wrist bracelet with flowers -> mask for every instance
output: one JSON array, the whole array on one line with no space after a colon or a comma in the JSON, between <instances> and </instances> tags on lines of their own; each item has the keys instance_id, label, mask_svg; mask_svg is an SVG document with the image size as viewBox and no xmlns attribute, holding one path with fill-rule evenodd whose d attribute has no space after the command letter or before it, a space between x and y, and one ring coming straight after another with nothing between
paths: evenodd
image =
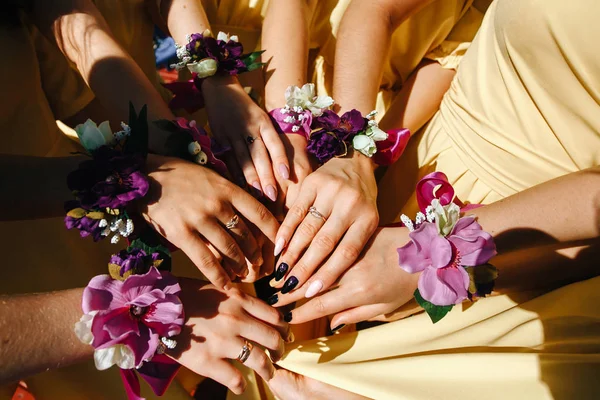
<instances>
[{"instance_id":1,"label":"wrist bracelet with flowers","mask_svg":"<svg viewBox=\"0 0 600 400\"><path fill-rule=\"evenodd\" d=\"M443 173L435 172L424 177L417 185L417 199L421 210L413 221L405 215L401 215L401 221L410 231L410 242L398 250L400 268L410 273L421 273L414 296L419 305L423 307L434 323L438 322L456 305L467 299L473 301L480 297L484 297L492 292L498 274L496 268L487 262L497 254L493 237L481 227L473 216L466 216L462 214L475 206L461 207L462 203L454 198L454 190Z\"/></svg>"},{"instance_id":2,"label":"wrist bracelet with flowers","mask_svg":"<svg viewBox=\"0 0 600 400\"><path fill-rule=\"evenodd\" d=\"M357 110L353 109L340 116L329 109L334 103L333 98L326 96L316 96L314 84L306 84L301 88L294 86L288 87L285 93L286 105L270 112L272 118L281 133L294 133L304 135L308 140L307 151L315 156L319 162L323 164L333 158L345 156L351 148L372 159L379 165L390 165L399 158L407 144L410 134L409 129L392 130L385 132L380 129L375 119L376 111L371 112L365 117Z\"/></svg>"},{"instance_id":3,"label":"wrist bracelet with flowers","mask_svg":"<svg viewBox=\"0 0 600 400\"><path fill-rule=\"evenodd\" d=\"M176 278L170 274L171 262L169 249L161 244L162 239L153 229L134 230L133 220L130 216L135 211L134 202L143 200L149 189L149 180L143 171L148 149L148 129L145 106L138 115L131 106L129 125L122 124L123 130L113 134L107 122L97 125L90 120L76 128L81 144L91 154L91 159L82 163L68 178L68 184L77 200L67 202L68 213L65 222L68 229L78 228L82 237L90 236L96 241L111 235L111 243L118 243L122 237L129 242L129 247L112 255L108 265L109 274L94 276L84 290L82 304L84 314L75 325L75 333L81 341L94 347L94 360L97 368L102 371L116 364L121 370L121 374L129 399L138 399L140 394L138 378L135 371L147 381L157 395L163 395L180 365L162 353L168 348L174 348L177 343L174 337L180 333L184 323L183 306L178 296L181 290Z\"/></svg>"}]
</instances>

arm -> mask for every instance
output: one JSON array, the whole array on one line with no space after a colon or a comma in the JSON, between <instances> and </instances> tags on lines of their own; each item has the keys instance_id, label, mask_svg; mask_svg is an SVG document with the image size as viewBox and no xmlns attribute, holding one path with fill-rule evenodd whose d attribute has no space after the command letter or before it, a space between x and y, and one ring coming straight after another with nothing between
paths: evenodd
<instances>
[{"instance_id":1,"label":"arm","mask_svg":"<svg viewBox=\"0 0 600 400\"><path fill-rule=\"evenodd\" d=\"M139 110L145 103L148 107L149 120L166 119L174 119L173 115L158 93L126 51L121 48L111 35L108 25L90 0L74 0L48 1L34 0L33 14L42 32L51 31L63 53L75 64L85 80L109 114L110 120L127 120L130 101ZM151 124L151 147L155 150L162 148L164 138L160 131Z\"/></svg>"},{"instance_id":2,"label":"arm","mask_svg":"<svg viewBox=\"0 0 600 400\"><path fill-rule=\"evenodd\" d=\"M66 178L69 173L77 168L78 164L84 160L83 156L53 158L12 155L0 155L0 185L2 192L10 195L0 197L0 221L54 217L64 215L63 203L72 196L66 184Z\"/></svg>"},{"instance_id":3,"label":"arm","mask_svg":"<svg viewBox=\"0 0 600 400\"><path fill-rule=\"evenodd\" d=\"M498 254L490 262L498 268L499 274L495 288L498 293L544 292L574 282L600 275L597 259L600 253L600 166L549 181L489 205L471 211L466 214L475 216L483 229L494 236ZM412 299L419 274L408 274L398 266L398 256L395 250L408 242L408 229L402 228L380 228L359 263L354 265L340 280L336 289L313 300L293 312L293 322L300 323L325 315L336 314L332 320L331 326L361 321L392 312ZM277 305L286 305L302 295L279 297Z\"/></svg>"},{"instance_id":4,"label":"arm","mask_svg":"<svg viewBox=\"0 0 600 400\"><path fill-rule=\"evenodd\" d=\"M62 367L85 360L91 357L93 351L92 347L81 343L73 333L74 324L78 321L81 315L81 303L82 289L74 289L57 292L38 294L0 296L0 358L4 361L0 370L0 384L11 382L30 375L50 369Z\"/></svg>"},{"instance_id":5,"label":"arm","mask_svg":"<svg viewBox=\"0 0 600 400\"><path fill-rule=\"evenodd\" d=\"M389 50L392 34L401 23L433 0L353 0L344 14L340 27L335 57L333 90L334 98L344 112L356 107L364 115L374 109L383 72L383 68Z\"/></svg>"}]
</instances>

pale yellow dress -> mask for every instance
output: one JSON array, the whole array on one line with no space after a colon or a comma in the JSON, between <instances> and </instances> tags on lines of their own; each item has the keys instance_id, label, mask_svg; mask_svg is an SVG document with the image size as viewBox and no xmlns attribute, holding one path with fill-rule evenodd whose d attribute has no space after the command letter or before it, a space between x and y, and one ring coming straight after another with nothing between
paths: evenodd
<instances>
[{"instance_id":1,"label":"pale yellow dress","mask_svg":"<svg viewBox=\"0 0 600 400\"><path fill-rule=\"evenodd\" d=\"M385 63L376 106L379 119L383 116L408 78L412 74L423 59L435 60L445 68L455 70L474 37L481 23L484 13L492 0L434 0L428 4L401 24L393 33L388 58ZM320 94L332 94L333 76L333 68L335 60L335 49L337 41L337 33L345 11L352 0L340 0L330 16L332 34L324 44L316 60L313 77Z\"/></svg>"},{"instance_id":2,"label":"pale yellow dress","mask_svg":"<svg viewBox=\"0 0 600 400\"><path fill-rule=\"evenodd\" d=\"M490 203L558 176L600 165L600 55L592 38L600 38L600 2L593 0L570 2L559 0L496 0L488 10L480 30L464 58L438 112L428 126L412 138L406 153L380 183L380 207L383 223L395 221L400 213L414 214L417 210L413 192L416 181L430 171L441 171L447 174L461 200L476 203ZM600 277L566 286L535 298L500 296L480 300L465 311L459 306L435 326L425 314L354 333L319 339L294 345L280 365L293 371L371 398L382 399L598 399L600 393Z\"/></svg>"}]
</instances>

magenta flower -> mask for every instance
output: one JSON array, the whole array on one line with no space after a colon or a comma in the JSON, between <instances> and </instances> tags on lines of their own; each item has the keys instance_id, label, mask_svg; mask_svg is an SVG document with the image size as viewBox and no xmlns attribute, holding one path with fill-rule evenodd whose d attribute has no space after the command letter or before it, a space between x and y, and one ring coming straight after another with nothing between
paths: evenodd
<instances>
[{"instance_id":1,"label":"magenta flower","mask_svg":"<svg viewBox=\"0 0 600 400\"><path fill-rule=\"evenodd\" d=\"M290 108L278 108L268 112L274 122L274 125L280 134L299 134L308 138L311 132L311 125L313 120L313 116L310 110L304 110L303 112L299 113Z\"/></svg>"},{"instance_id":2,"label":"magenta flower","mask_svg":"<svg viewBox=\"0 0 600 400\"><path fill-rule=\"evenodd\" d=\"M97 351L119 345L127 346L133 353L136 367L140 366L143 361L151 359L156 351L160 337L169 337L179 334L184 322L183 306L178 296L181 289L175 278L167 272L159 272L155 267L151 267L149 272L143 275L132 275L124 281L114 280L108 275L100 275L93 278L84 290L82 307L85 314L94 313L91 329L93 337L92 345Z\"/></svg>"},{"instance_id":3,"label":"magenta flower","mask_svg":"<svg viewBox=\"0 0 600 400\"><path fill-rule=\"evenodd\" d=\"M184 118L176 118L174 122L183 131L189 134L194 142L198 142L202 151L207 155L207 164L218 173L223 176L227 176L228 172L226 164L218 158L218 156L230 150L229 148L221 148L217 142L209 137L205 130L198 128L198 127L195 121L189 121Z\"/></svg>"},{"instance_id":4,"label":"magenta flower","mask_svg":"<svg viewBox=\"0 0 600 400\"><path fill-rule=\"evenodd\" d=\"M422 272L418 284L419 292L424 299L435 305L440 306L458 304L468 298L469 276L463 266L475 266L487 263L496 253L495 245L491 235L483 230L473 217L465 217L459 219L447 238L441 235L435 223L424 223L408 235L412 241L398 249L400 267L410 273Z\"/></svg>"}]
</instances>

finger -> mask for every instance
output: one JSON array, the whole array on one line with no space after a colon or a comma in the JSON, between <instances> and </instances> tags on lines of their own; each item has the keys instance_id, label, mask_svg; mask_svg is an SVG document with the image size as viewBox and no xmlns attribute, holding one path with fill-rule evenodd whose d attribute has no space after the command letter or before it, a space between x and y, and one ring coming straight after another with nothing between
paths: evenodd
<instances>
[{"instance_id":1,"label":"finger","mask_svg":"<svg viewBox=\"0 0 600 400\"><path fill-rule=\"evenodd\" d=\"M284 320L292 324L298 324L306 322L343 311L347 309L359 306L361 297L356 295L349 286L340 285L340 287L313 298L301 306L288 313L284 316Z\"/></svg>"},{"instance_id":2,"label":"finger","mask_svg":"<svg viewBox=\"0 0 600 400\"><path fill-rule=\"evenodd\" d=\"M331 330L334 331L341 329L340 326L365 321L375 317L386 312L386 304L368 304L349 309L336 314L332 317L330 324Z\"/></svg>"},{"instance_id":3,"label":"finger","mask_svg":"<svg viewBox=\"0 0 600 400\"><path fill-rule=\"evenodd\" d=\"M209 220L203 223L202 231L201 235L215 247L222 257L222 266L231 270L238 276L244 276L247 272L247 264L243 252L237 243L224 227L219 224L217 220Z\"/></svg>"},{"instance_id":4,"label":"finger","mask_svg":"<svg viewBox=\"0 0 600 400\"><path fill-rule=\"evenodd\" d=\"M293 266L288 274L288 281L292 280L297 283L296 288L300 287L311 277L314 272L332 252L348 228L348 223L341 214L336 216L335 211L325 223L322 219L309 213L303 222L297 230L291 242L282 257L283 262ZM310 287L311 295L306 297L312 297L324 288L313 285ZM284 285L281 293L287 293L291 291L288 287ZM304 251L304 253L298 261L293 260ZM312 237L306 234L312 230L314 231ZM303 242L296 246L296 239Z\"/></svg>"},{"instance_id":5,"label":"finger","mask_svg":"<svg viewBox=\"0 0 600 400\"><path fill-rule=\"evenodd\" d=\"M278 256L290 241L296 229L306 216L309 208L315 201L316 197L316 191L309 185L304 185L301 189L300 194L288 212L277 233L277 238L275 242L275 256Z\"/></svg>"},{"instance_id":6,"label":"finger","mask_svg":"<svg viewBox=\"0 0 600 400\"><path fill-rule=\"evenodd\" d=\"M267 238L273 242L275 241L275 236L279 227L279 224L276 219L266 207L243 190L234 190L231 197L231 203L236 210L243 216L245 220L251 223L263 233Z\"/></svg>"},{"instance_id":7,"label":"finger","mask_svg":"<svg viewBox=\"0 0 600 400\"><path fill-rule=\"evenodd\" d=\"M369 240L373 234L376 228L371 229L370 223L364 220L359 220L351 225L343 238L325 264L321 266L317 272L311 277L310 277L305 285L307 289L304 297L311 297L320 292L326 290L337 281L342 274L355 263Z\"/></svg>"},{"instance_id":8,"label":"finger","mask_svg":"<svg viewBox=\"0 0 600 400\"><path fill-rule=\"evenodd\" d=\"M235 240L241 249L246 259L248 259L252 265L260 266L263 263L261 253L256 240L251 231L242 218L232 210L232 214L228 217L224 218L220 216L217 217L230 234Z\"/></svg>"},{"instance_id":9,"label":"finger","mask_svg":"<svg viewBox=\"0 0 600 400\"><path fill-rule=\"evenodd\" d=\"M261 128L261 136L271 159L273 164L273 168L281 179L286 180L290 180L290 168L288 159L285 148L282 142L281 137L274 128L271 122L267 121Z\"/></svg>"},{"instance_id":10,"label":"finger","mask_svg":"<svg viewBox=\"0 0 600 400\"><path fill-rule=\"evenodd\" d=\"M233 151L228 151L219 157L226 165L229 172L234 182L240 187L245 188L247 184L242 170ZM260 196L262 196L262 192L259 187L257 190L255 187L256 193Z\"/></svg>"},{"instance_id":11,"label":"finger","mask_svg":"<svg viewBox=\"0 0 600 400\"><path fill-rule=\"evenodd\" d=\"M274 203L277 199L276 181L274 176L270 158L266 148L260 137L257 137L253 142L248 144L248 148L262 187L265 195Z\"/></svg>"},{"instance_id":12,"label":"finger","mask_svg":"<svg viewBox=\"0 0 600 400\"><path fill-rule=\"evenodd\" d=\"M241 395L245 390L246 386L246 382L241 372L229 363L220 359L211 361L210 369L203 365L202 368L202 374L211 379L225 386L230 390L237 395Z\"/></svg>"},{"instance_id":13,"label":"finger","mask_svg":"<svg viewBox=\"0 0 600 400\"><path fill-rule=\"evenodd\" d=\"M253 346L248 357L243 363L246 366L254 370L262 378L266 381L269 381L273 376L275 372L275 369L270 359L263 350L253 345ZM239 341L240 345L240 352L246 341L241 337ZM239 352L231 358L236 359L240 354Z\"/></svg>"},{"instance_id":14,"label":"finger","mask_svg":"<svg viewBox=\"0 0 600 400\"><path fill-rule=\"evenodd\" d=\"M273 255L274 251L274 244L269 241L264 246L262 250L262 256L264 261L261 267L259 274L259 279L270 275L274 272L275 262L275 256Z\"/></svg>"},{"instance_id":15,"label":"finger","mask_svg":"<svg viewBox=\"0 0 600 400\"><path fill-rule=\"evenodd\" d=\"M257 319L265 322L272 326L285 338L289 332L289 324L285 322L280 312L262 301L252 296L246 295L242 304L245 311L253 317Z\"/></svg>"},{"instance_id":16,"label":"finger","mask_svg":"<svg viewBox=\"0 0 600 400\"><path fill-rule=\"evenodd\" d=\"M242 170L245 180L252 186L256 189L264 192L260 184L259 178L249 153L248 150L248 146L244 138L238 137L233 138L229 138L236 157L237 162Z\"/></svg>"},{"instance_id":17,"label":"finger","mask_svg":"<svg viewBox=\"0 0 600 400\"><path fill-rule=\"evenodd\" d=\"M255 319L249 317L247 320L243 321L240 327L240 335L245 338L266 348L273 355L275 359L279 359L283 353L284 349L284 341L278 331L274 328L268 325L261 323Z\"/></svg>"},{"instance_id":18,"label":"finger","mask_svg":"<svg viewBox=\"0 0 600 400\"><path fill-rule=\"evenodd\" d=\"M196 232L191 230L184 234L183 241L179 245L180 248L199 269L208 280L214 285L219 288L228 289L231 287L231 281L228 275L216 258Z\"/></svg>"}]
</instances>

